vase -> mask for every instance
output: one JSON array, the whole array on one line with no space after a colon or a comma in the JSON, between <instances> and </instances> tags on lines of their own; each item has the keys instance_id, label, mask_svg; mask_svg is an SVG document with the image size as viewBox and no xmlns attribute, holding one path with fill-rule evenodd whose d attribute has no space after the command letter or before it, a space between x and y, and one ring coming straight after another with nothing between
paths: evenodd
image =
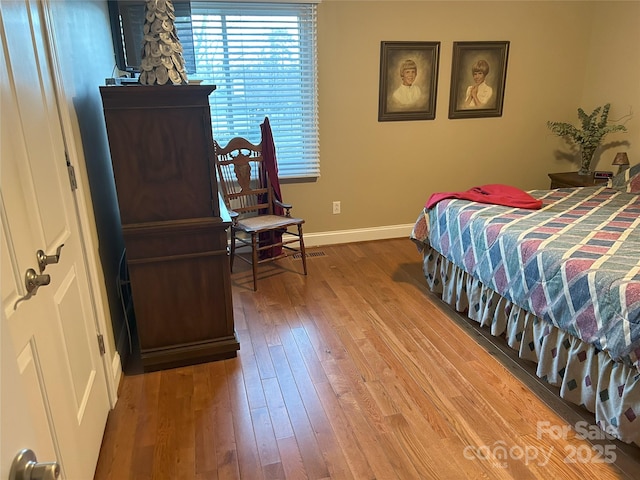
<instances>
[{"instance_id":1,"label":"vase","mask_svg":"<svg viewBox=\"0 0 640 480\"><path fill-rule=\"evenodd\" d=\"M577 175L591 175L592 173L590 166L594 156L595 150L594 148L582 148L580 152L581 158L580 168Z\"/></svg>"}]
</instances>

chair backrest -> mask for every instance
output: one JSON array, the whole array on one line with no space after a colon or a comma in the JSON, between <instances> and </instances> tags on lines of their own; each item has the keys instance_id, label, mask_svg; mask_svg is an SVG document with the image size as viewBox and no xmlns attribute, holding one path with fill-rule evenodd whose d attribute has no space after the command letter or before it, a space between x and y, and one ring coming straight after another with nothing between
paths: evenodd
<instances>
[{"instance_id":1,"label":"chair backrest","mask_svg":"<svg viewBox=\"0 0 640 480\"><path fill-rule=\"evenodd\" d=\"M214 140L215 158L216 169L226 207L242 216L265 214L273 214L273 194L270 182L268 180L266 170L263 165L262 144L256 145L241 137L234 137L226 146L222 147Z\"/></svg>"}]
</instances>

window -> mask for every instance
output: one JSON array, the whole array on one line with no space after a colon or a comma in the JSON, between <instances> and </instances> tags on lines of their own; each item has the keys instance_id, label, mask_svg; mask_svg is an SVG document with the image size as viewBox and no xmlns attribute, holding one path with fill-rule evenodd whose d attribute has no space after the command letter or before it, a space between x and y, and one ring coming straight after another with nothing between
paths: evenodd
<instances>
[{"instance_id":1,"label":"window","mask_svg":"<svg viewBox=\"0 0 640 480\"><path fill-rule=\"evenodd\" d=\"M210 97L213 133L219 143L224 144L235 136L242 136L256 143L260 142L260 125L267 116L270 122L277 151L280 178L318 177L319 173L318 125L317 116L316 31L316 4L191 1L191 21L195 62L195 72L188 71L189 80L198 80L218 86Z\"/></svg>"}]
</instances>

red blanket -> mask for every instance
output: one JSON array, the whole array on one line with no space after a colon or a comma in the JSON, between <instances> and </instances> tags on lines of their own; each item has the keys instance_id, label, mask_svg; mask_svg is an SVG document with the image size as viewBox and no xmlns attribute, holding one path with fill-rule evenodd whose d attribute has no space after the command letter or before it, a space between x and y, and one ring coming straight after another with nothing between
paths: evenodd
<instances>
[{"instance_id":1,"label":"red blanket","mask_svg":"<svg viewBox=\"0 0 640 480\"><path fill-rule=\"evenodd\" d=\"M540 209L542 206L542 201L535 198L520 189L511 186L500 184L491 184L471 188L467 191L459 192L436 193L432 194L425 205L427 209L431 208L438 202L444 199L451 198L464 199L483 203L501 205L529 209Z\"/></svg>"},{"instance_id":2,"label":"red blanket","mask_svg":"<svg viewBox=\"0 0 640 480\"><path fill-rule=\"evenodd\" d=\"M268 117L265 117L264 122L260 125L261 129L261 136L262 154L264 161L264 166L267 175L261 179L262 185L266 186L267 176L273 190L273 193L277 200L282 201L282 196L279 181L276 150ZM275 231L259 233L259 242L261 246L270 245L281 243L282 239L282 234ZM260 251L260 258L271 258L281 255L283 246L276 245L269 249ZM273 206L273 213L277 215L284 215L284 209L277 204Z\"/></svg>"}]
</instances>

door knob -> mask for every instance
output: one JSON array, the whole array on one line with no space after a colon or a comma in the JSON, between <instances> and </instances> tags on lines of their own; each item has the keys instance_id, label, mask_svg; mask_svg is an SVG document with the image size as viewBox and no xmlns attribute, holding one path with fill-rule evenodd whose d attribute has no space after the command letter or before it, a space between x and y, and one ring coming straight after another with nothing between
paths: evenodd
<instances>
[{"instance_id":1,"label":"door knob","mask_svg":"<svg viewBox=\"0 0 640 480\"><path fill-rule=\"evenodd\" d=\"M19 303L23 301L27 300L36 295L38 288L42 286L50 284L51 279L49 274L37 274L33 268L29 268L25 274L25 285L27 292L27 294L17 300L14 305L14 310L16 310Z\"/></svg>"},{"instance_id":2,"label":"door knob","mask_svg":"<svg viewBox=\"0 0 640 480\"><path fill-rule=\"evenodd\" d=\"M9 475L9 480L55 480L59 478L60 472L60 465L56 462L37 462L35 453L29 449L23 449L15 457L12 463Z\"/></svg>"},{"instance_id":3,"label":"door knob","mask_svg":"<svg viewBox=\"0 0 640 480\"><path fill-rule=\"evenodd\" d=\"M28 296L32 296L36 294L37 290L40 286L49 284L51 280L50 275L46 274L37 274L34 269L30 268L27 271L25 275L25 286L28 292Z\"/></svg>"},{"instance_id":4,"label":"door knob","mask_svg":"<svg viewBox=\"0 0 640 480\"><path fill-rule=\"evenodd\" d=\"M38 263L40 272L41 274L45 270L46 266L50 264L55 264L59 262L62 246L63 248L64 244L62 244L57 247L56 254L52 255L46 255L43 250L38 250L36 253Z\"/></svg>"}]
</instances>

